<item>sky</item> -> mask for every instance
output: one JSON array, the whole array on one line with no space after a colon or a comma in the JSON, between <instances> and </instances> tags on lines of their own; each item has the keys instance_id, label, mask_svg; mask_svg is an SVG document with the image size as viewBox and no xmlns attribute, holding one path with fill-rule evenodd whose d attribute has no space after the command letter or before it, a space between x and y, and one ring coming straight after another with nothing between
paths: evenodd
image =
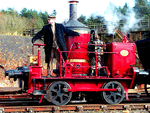
<instances>
[{"instance_id":1,"label":"sky","mask_svg":"<svg viewBox=\"0 0 150 113\"><path fill-rule=\"evenodd\" d=\"M9 8L14 8L19 13L23 8L32 9L37 11L40 12L40 11L43 12L47 11L50 15L52 13L54 9L56 10L57 14L57 22L60 23L64 21L69 19L69 5L68 1L70 0L3 0L3 1L1 0L0 6L0 10L4 9L7 10ZM77 9L77 17L78 17L83 14L84 15L88 17L89 16L92 14L100 14L104 12L109 4L111 2L115 4L115 6L119 7L119 6L123 7L125 5L126 1L130 7L134 7L134 0L77 0L79 1Z\"/></svg>"}]
</instances>

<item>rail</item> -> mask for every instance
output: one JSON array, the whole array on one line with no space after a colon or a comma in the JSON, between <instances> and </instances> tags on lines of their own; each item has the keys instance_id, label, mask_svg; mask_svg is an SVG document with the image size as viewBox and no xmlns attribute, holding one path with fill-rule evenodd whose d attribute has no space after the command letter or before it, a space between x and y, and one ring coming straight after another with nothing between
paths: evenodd
<instances>
[{"instance_id":1,"label":"rail","mask_svg":"<svg viewBox=\"0 0 150 113\"><path fill-rule=\"evenodd\" d=\"M77 104L62 106L45 105L43 106L1 106L0 108L0 112L38 112L36 111L41 112L50 112L57 113L65 111L74 111L76 112L97 111L105 112L110 111L121 111L125 112L123 111L129 112L135 110L139 110L140 108L140 112L142 110L146 110L148 113L150 110L150 104L148 103L139 103L141 104L135 103L131 103L129 104L124 104L114 105L98 104Z\"/></svg>"},{"instance_id":2,"label":"rail","mask_svg":"<svg viewBox=\"0 0 150 113\"><path fill-rule=\"evenodd\" d=\"M126 101L126 98L121 104L113 105L107 104L103 104L96 100L97 101L88 101L90 102L82 101L83 102L77 101L71 101L68 105L62 106L51 105L53 104L45 101L44 100L41 104L37 103L39 102L39 98L33 99L32 98L27 96L27 98L25 93L21 94L16 94L0 95L0 113L11 112L45 112L60 113L68 111L69 112L73 111L74 112L87 112L89 113L90 111L92 112L96 111L97 112L113 112L111 111L115 112L115 111L120 113L125 112L129 113L130 112L137 112L140 108L140 113L143 110L144 113L146 113L150 112L150 105L149 101L150 97L147 97L145 93L143 92L139 92L141 93L140 95L136 93L130 93L129 95L130 101Z\"/></svg>"}]
</instances>

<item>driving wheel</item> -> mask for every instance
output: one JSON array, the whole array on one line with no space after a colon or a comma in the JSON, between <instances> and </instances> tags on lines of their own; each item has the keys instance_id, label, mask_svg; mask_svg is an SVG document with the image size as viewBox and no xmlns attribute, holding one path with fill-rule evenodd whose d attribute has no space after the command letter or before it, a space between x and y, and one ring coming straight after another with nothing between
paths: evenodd
<instances>
[{"instance_id":1,"label":"driving wheel","mask_svg":"<svg viewBox=\"0 0 150 113\"><path fill-rule=\"evenodd\" d=\"M58 81L53 83L52 83L47 91L47 96L48 100L50 100L53 104L58 105L63 105L67 104L70 100L72 96L72 92L67 92L67 89L71 89L71 88L68 83L62 81Z\"/></svg>"},{"instance_id":2,"label":"driving wheel","mask_svg":"<svg viewBox=\"0 0 150 113\"><path fill-rule=\"evenodd\" d=\"M118 104L119 103L123 100L124 96L124 89L122 85L118 82L113 81L111 82L106 83L104 87L102 88L107 89L117 89L117 91L104 91L102 92L102 96L105 102L106 102L110 104Z\"/></svg>"}]
</instances>

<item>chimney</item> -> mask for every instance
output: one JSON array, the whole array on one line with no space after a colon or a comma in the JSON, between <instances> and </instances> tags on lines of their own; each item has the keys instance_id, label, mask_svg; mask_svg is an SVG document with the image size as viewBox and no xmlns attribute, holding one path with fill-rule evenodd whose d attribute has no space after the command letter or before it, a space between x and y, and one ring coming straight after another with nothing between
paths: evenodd
<instances>
[{"instance_id":1,"label":"chimney","mask_svg":"<svg viewBox=\"0 0 150 113\"><path fill-rule=\"evenodd\" d=\"M69 20L64 26L69 29L77 31L84 31L89 32L90 30L88 27L77 20L77 3L79 3L79 1L74 0L70 0L72 1L69 1L70 9L70 15L68 16L70 16Z\"/></svg>"},{"instance_id":2,"label":"chimney","mask_svg":"<svg viewBox=\"0 0 150 113\"><path fill-rule=\"evenodd\" d=\"M68 19L72 19L77 20L77 3L79 3L79 1L69 1L70 5L70 18Z\"/></svg>"}]
</instances>

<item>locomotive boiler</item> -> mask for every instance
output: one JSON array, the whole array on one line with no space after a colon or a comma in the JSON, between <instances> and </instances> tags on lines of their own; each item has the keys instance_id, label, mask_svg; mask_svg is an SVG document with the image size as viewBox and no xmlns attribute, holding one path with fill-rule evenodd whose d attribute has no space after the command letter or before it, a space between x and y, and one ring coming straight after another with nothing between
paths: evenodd
<instances>
[{"instance_id":1,"label":"locomotive boiler","mask_svg":"<svg viewBox=\"0 0 150 113\"><path fill-rule=\"evenodd\" d=\"M15 70L6 70L5 75L15 79L19 78L23 80L25 84L24 85L23 90L27 92L28 95L35 95L40 97L40 103L44 97L50 102L56 105L63 105L67 104L71 100L85 97L89 100L91 92L99 94L99 97L103 99L104 102L111 104L116 104L120 103L123 99L126 93L126 99L129 100L128 95L128 89L133 89L136 84L140 84L144 82L144 80L149 79L149 65L147 65L148 58L147 54L143 56L147 51L148 45L143 47L141 42L136 42L139 52L140 58L144 66L145 70L140 70L136 67L132 66L135 64L135 43L128 43L128 41L117 42L113 42L105 44L98 38L97 38L93 31L91 32L89 28L83 24L77 21L77 5L78 1L69 1L70 5L70 19L65 26L66 28L71 29L80 33L80 36L76 36L72 37L70 36L66 36L67 51L59 51L60 53L60 65L59 76L55 77L44 77L42 74L42 67L40 63L40 47L46 44L33 44L38 47L38 57L36 65L31 65L23 67L19 67ZM67 52L67 58L68 59L64 60L62 54L63 52Z\"/></svg>"},{"instance_id":2,"label":"locomotive boiler","mask_svg":"<svg viewBox=\"0 0 150 113\"><path fill-rule=\"evenodd\" d=\"M70 18L68 22L66 23L65 27L69 29L73 30L81 34L79 35L81 36L70 37L72 36L66 37L67 50L71 52L68 52L67 62L69 62L69 64L73 65L72 68L72 74L85 75L89 74L88 73L89 67L89 62L88 64L89 59L87 51L88 50L88 46L87 43L90 42L90 29L86 26L78 21L77 20L77 5L78 1L69 1L70 5Z\"/></svg>"}]
</instances>

